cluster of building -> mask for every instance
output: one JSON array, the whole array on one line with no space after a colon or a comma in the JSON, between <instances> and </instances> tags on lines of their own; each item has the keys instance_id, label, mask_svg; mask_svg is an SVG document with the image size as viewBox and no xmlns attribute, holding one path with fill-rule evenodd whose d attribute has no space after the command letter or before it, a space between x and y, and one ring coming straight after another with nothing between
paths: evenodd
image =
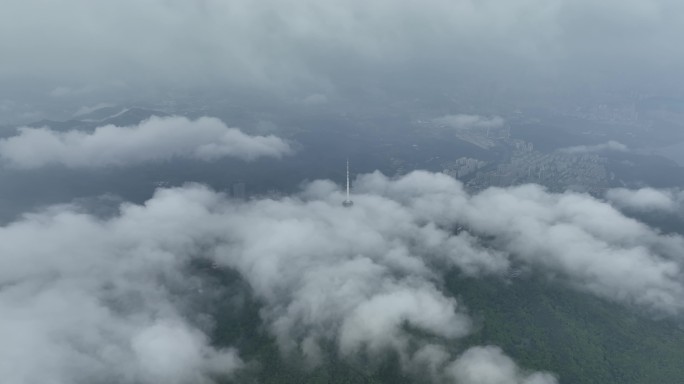
<instances>
[{"instance_id":1,"label":"cluster of building","mask_svg":"<svg viewBox=\"0 0 684 384\"><path fill-rule=\"evenodd\" d=\"M470 189L479 190L491 186L507 186L528 183L535 183L543 185L553 191L561 191L571 188L578 188L591 193L600 193L608 187L610 180L615 177L607 171L607 159L596 154L587 153L577 154L571 154L558 152L550 153L543 153L531 150L515 150L512 155L510 161L500 164L495 168L475 174L466 184Z\"/></svg>"},{"instance_id":2,"label":"cluster of building","mask_svg":"<svg viewBox=\"0 0 684 384\"><path fill-rule=\"evenodd\" d=\"M482 168L487 165L487 162L480 160L472 158L463 157L451 162L444 164L444 168L443 173L447 174L455 178L461 179L475 173Z\"/></svg>"}]
</instances>

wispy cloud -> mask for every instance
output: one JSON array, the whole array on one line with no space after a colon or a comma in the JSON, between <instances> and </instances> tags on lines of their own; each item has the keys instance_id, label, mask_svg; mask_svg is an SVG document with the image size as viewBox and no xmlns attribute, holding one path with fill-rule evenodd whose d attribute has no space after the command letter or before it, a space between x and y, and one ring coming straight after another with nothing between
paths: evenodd
<instances>
[{"instance_id":1,"label":"wispy cloud","mask_svg":"<svg viewBox=\"0 0 684 384\"><path fill-rule=\"evenodd\" d=\"M630 149L627 146L619 142L612 140L602 144L592 145L584 145L568 147L559 149L559 153L560 152L571 154L591 153L612 151L619 152L626 152Z\"/></svg>"},{"instance_id":2,"label":"wispy cloud","mask_svg":"<svg viewBox=\"0 0 684 384\"><path fill-rule=\"evenodd\" d=\"M503 118L496 116L487 117L485 116L465 114L458 114L454 115L446 115L432 120L438 124L457 129L467 129L480 128L484 129L491 128L499 128L503 126L505 122Z\"/></svg>"}]
</instances>

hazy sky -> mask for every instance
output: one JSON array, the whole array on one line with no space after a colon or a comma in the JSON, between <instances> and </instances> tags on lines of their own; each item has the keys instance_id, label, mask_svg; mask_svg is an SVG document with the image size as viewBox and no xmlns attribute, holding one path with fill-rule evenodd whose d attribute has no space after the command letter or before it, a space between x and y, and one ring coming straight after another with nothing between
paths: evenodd
<instances>
[{"instance_id":1,"label":"hazy sky","mask_svg":"<svg viewBox=\"0 0 684 384\"><path fill-rule=\"evenodd\" d=\"M366 88L385 89L402 83L410 90L430 91L437 84L447 89L463 86L474 93L477 89L498 89L514 94L522 92L587 93L617 91L679 92L684 59L680 45L684 32L680 17L684 4L676 0L410 0L345 1L313 0L208 0L196 1L162 0L138 1L69 0L57 2L46 0L4 0L0 6L0 48L3 58L0 68L0 82L5 84L0 107L9 110L21 103L19 97L50 97L64 101L127 94L143 97L157 89L201 89L205 87L256 90L300 99L312 95L334 95Z\"/></svg>"}]
</instances>

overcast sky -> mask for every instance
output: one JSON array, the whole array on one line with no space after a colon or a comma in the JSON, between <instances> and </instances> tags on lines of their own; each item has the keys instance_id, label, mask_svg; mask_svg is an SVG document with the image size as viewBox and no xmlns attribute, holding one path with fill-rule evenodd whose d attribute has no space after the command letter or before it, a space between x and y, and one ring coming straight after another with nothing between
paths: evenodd
<instances>
[{"instance_id":1,"label":"overcast sky","mask_svg":"<svg viewBox=\"0 0 684 384\"><path fill-rule=\"evenodd\" d=\"M4 0L0 6L0 48L3 58L0 68L0 81L5 84L0 107L7 111L24 102L19 97L49 97L64 100L126 94L141 97L156 90L234 87L302 98L312 95L334 95L370 86L383 89L399 83L428 92L436 83L448 89L463 86L473 92L479 88L516 93L554 92L560 94L577 91L587 93L616 91L659 92L670 93L681 90L684 55L679 46L684 35L684 23L680 23L684 4L676 0L396 0L361 1L277 0L192 1L166 0L135 1L71 0L57 2L46 0Z\"/></svg>"}]
</instances>

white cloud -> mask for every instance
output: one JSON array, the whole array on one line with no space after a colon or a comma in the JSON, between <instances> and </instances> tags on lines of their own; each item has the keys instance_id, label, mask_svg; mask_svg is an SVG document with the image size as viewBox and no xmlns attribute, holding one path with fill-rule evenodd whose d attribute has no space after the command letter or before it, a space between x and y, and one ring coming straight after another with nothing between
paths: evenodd
<instances>
[{"instance_id":1,"label":"white cloud","mask_svg":"<svg viewBox=\"0 0 684 384\"><path fill-rule=\"evenodd\" d=\"M320 94L316 93L318 94L313 94L309 95L302 99L301 103L307 106L316 106L328 103L328 97L324 94Z\"/></svg>"},{"instance_id":2,"label":"white cloud","mask_svg":"<svg viewBox=\"0 0 684 384\"><path fill-rule=\"evenodd\" d=\"M98 103L98 104L91 106L83 106L78 109L72 116L76 118L81 116L90 114L101 109L111 107L115 107L115 104L109 103Z\"/></svg>"},{"instance_id":3,"label":"white cloud","mask_svg":"<svg viewBox=\"0 0 684 384\"><path fill-rule=\"evenodd\" d=\"M446 115L433 120L435 123L458 129L475 129L479 128L483 129L494 128L499 128L503 126L505 122L503 118L496 116L487 117L485 116L465 114L457 114L455 115Z\"/></svg>"},{"instance_id":4,"label":"white cloud","mask_svg":"<svg viewBox=\"0 0 684 384\"><path fill-rule=\"evenodd\" d=\"M49 95L53 97L58 98L76 96L83 95L95 92L98 87L91 85L86 86L77 88L73 88L65 86L59 86L50 91Z\"/></svg>"},{"instance_id":5,"label":"white cloud","mask_svg":"<svg viewBox=\"0 0 684 384\"><path fill-rule=\"evenodd\" d=\"M158 323L142 330L134 336L131 343L133 352L140 362L144 370L142 374L145 380L152 383L167 383L174 384L211 382L204 375L209 374L220 374L226 372L232 372L240 368L242 364L233 350L218 354L209 345L206 336L182 323Z\"/></svg>"},{"instance_id":6,"label":"white cloud","mask_svg":"<svg viewBox=\"0 0 684 384\"><path fill-rule=\"evenodd\" d=\"M560 152L571 154L591 153L600 152L612 151L619 152L626 152L630 149L627 146L619 142L612 140L602 144L592 145L583 145L570 147L559 149Z\"/></svg>"},{"instance_id":7,"label":"white cloud","mask_svg":"<svg viewBox=\"0 0 684 384\"><path fill-rule=\"evenodd\" d=\"M547 373L526 373L520 370L514 362L497 347L476 347L468 350L455 361L447 367L447 372L457 383L470 384L548 384L557 383L555 376Z\"/></svg>"},{"instance_id":8,"label":"white cloud","mask_svg":"<svg viewBox=\"0 0 684 384\"><path fill-rule=\"evenodd\" d=\"M218 119L205 117L193 121L183 117L152 117L136 126L120 127L112 125L98 127L92 132L75 131L60 132L45 128L20 127L18 135L0 140L0 157L12 166L20 168L36 168L53 164L59 164L73 168L81 168L105 166L121 166L153 161L161 161L179 157L191 158L209 161L225 157L233 157L245 160L253 160L260 157L274 157L279 158L293 151L287 142L275 136L249 136L237 129L228 127Z\"/></svg>"},{"instance_id":9,"label":"white cloud","mask_svg":"<svg viewBox=\"0 0 684 384\"><path fill-rule=\"evenodd\" d=\"M632 190L624 188L617 188L606 191L606 198L612 203L619 207L640 211L676 211L684 200L684 194L669 190L660 190L652 188L643 188L636 190Z\"/></svg>"},{"instance_id":10,"label":"white cloud","mask_svg":"<svg viewBox=\"0 0 684 384\"><path fill-rule=\"evenodd\" d=\"M190 236L172 222L177 215L195 216L203 210L197 203L178 207L179 200L167 199L145 207L125 206L120 217L104 220L80 213L71 206L56 206L45 212L29 215L18 221L0 228L0 319L0 375L6 383L86 383L98 380L141 383L184 382L210 383L210 377L227 375L242 365L234 350L213 348L200 330L188 320L181 309L183 300L170 293L169 287L186 291L194 288L194 278L182 275L184 261L195 246ZM164 230L174 231L176 236L165 237ZM159 230L146 226L152 223L165 229Z\"/></svg>"},{"instance_id":11,"label":"white cloud","mask_svg":"<svg viewBox=\"0 0 684 384\"><path fill-rule=\"evenodd\" d=\"M571 193L553 194L532 185L506 189L493 188L476 195L468 195L459 182L443 174L416 172L394 180L377 173L359 176L355 184L354 207L342 208L343 192L329 181L314 181L299 194L279 200L232 201L200 185L160 190L144 205L123 204L119 215L105 220L79 212L71 206L57 206L0 228L0 339L0 376L13 378L15 382L37 382L49 377L57 383L88 382L88 378L127 375L152 383L186 379L195 382L208 379L218 369L226 375L241 365L235 351L211 348L203 331L189 321L164 282L191 285L181 266L197 254L238 272L262 304L261 319L284 353L302 353L314 364L325 345L335 345L343 358L354 360L363 350L375 358L395 350L406 372L426 370L438 381L445 378L475 384L507 382L531 384L556 382L549 373L526 373L495 347L475 347L456 357L445 347L473 330L465 305L443 290L443 272L454 267L471 276L505 278L512 262L559 276L577 288L614 301L653 309L663 313L682 313L684 300L681 266L684 242L680 236L663 236L591 196ZM487 247L478 238L487 236ZM468 230L454 232L459 225Z\"/></svg>"},{"instance_id":12,"label":"white cloud","mask_svg":"<svg viewBox=\"0 0 684 384\"><path fill-rule=\"evenodd\" d=\"M416 172L394 182L378 174L363 176L356 185L357 190L372 193L381 193L408 206L415 216L448 228L456 223L467 227L476 234L494 236L503 255L513 254L513 258L545 270L559 273L581 289L617 301L645 306L667 312L680 312L684 309L684 287L681 282L682 270L680 253L684 246L684 240L678 236L661 236L640 222L626 217L609 205L585 195L571 193L559 194L548 193L539 186L529 185L506 189L492 188L471 197L463 192L459 184L447 176Z\"/></svg>"},{"instance_id":13,"label":"white cloud","mask_svg":"<svg viewBox=\"0 0 684 384\"><path fill-rule=\"evenodd\" d=\"M439 337L449 339L465 336L470 331L470 321L467 317L457 314L455 301L445 297L432 286L407 286L399 286L382 287L389 292L380 292L357 306L347 316L341 327L339 338L341 351L351 357L364 346L375 355L382 352L389 346L393 346L402 351L408 347L406 337L402 328L406 323Z\"/></svg>"}]
</instances>

